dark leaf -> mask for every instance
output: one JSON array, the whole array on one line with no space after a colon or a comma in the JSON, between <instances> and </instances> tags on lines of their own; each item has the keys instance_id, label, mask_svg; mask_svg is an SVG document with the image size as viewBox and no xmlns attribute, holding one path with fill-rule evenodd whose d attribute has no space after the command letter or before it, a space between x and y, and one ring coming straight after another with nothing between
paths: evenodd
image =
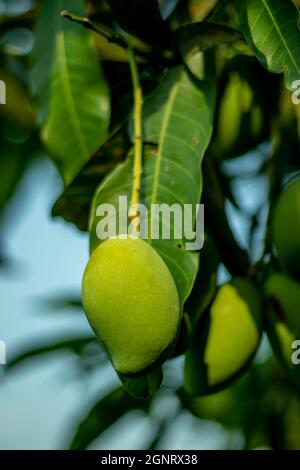
<instances>
[{"instance_id":1,"label":"dark leaf","mask_svg":"<svg viewBox=\"0 0 300 470\"><path fill-rule=\"evenodd\" d=\"M34 94L38 103L39 121L42 131L42 139L58 167L66 185L70 183L95 152L106 139L109 125L110 105L108 88L87 32L79 25L72 23L60 16L61 10L69 6L76 9L76 13L80 15L84 14L84 3L80 0L74 3L70 0L53 0L49 2L43 2L41 11L39 13L36 31L36 39L33 57L33 72L32 77Z\"/></svg>"},{"instance_id":2,"label":"dark leaf","mask_svg":"<svg viewBox=\"0 0 300 470\"><path fill-rule=\"evenodd\" d=\"M55 203L51 213L54 217L59 216L70 222L74 223L81 231L88 231L88 219L91 201L97 187L102 180L125 156L129 148L128 141L123 131L112 137L112 139L105 143L85 167L63 193Z\"/></svg>"},{"instance_id":3,"label":"dark leaf","mask_svg":"<svg viewBox=\"0 0 300 470\"><path fill-rule=\"evenodd\" d=\"M285 83L287 88L291 90L294 81L299 80L300 72L300 41L299 18L299 12L292 0L236 0L237 7L239 12L242 31L257 57L268 70L275 73L285 73Z\"/></svg>"},{"instance_id":4,"label":"dark leaf","mask_svg":"<svg viewBox=\"0 0 300 470\"><path fill-rule=\"evenodd\" d=\"M150 397L155 394L160 387L163 379L163 375L161 367L160 368L142 377L130 378L126 377L120 374L119 373L119 377L122 382L125 389L130 395L137 399L146 399Z\"/></svg>"},{"instance_id":5,"label":"dark leaf","mask_svg":"<svg viewBox=\"0 0 300 470\"><path fill-rule=\"evenodd\" d=\"M129 411L136 409L146 410L147 406L147 402L139 400L136 400L126 393L123 388L118 388L102 398L91 409L81 420L77 427L76 432L71 441L70 445L70 449L75 450L83 450L87 448L89 444L95 440L99 436L110 426L116 422L119 418Z\"/></svg>"},{"instance_id":6,"label":"dark leaf","mask_svg":"<svg viewBox=\"0 0 300 470\"><path fill-rule=\"evenodd\" d=\"M202 52L210 48L217 47L223 44L229 43L241 40L244 38L239 31L229 27L212 23L199 22L199 23L186 24L177 29L174 33L174 38L177 46L184 61L187 63L190 58L197 53Z\"/></svg>"},{"instance_id":7,"label":"dark leaf","mask_svg":"<svg viewBox=\"0 0 300 470\"><path fill-rule=\"evenodd\" d=\"M206 236L205 242L200 254L200 266L191 294L187 300L185 308L188 313L194 327L195 327L207 308L208 308L215 295L217 286L217 272L219 264L219 254L216 246L211 236Z\"/></svg>"},{"instance_id":8,"label":"dark leaf","mask_svg":"<svg viewBox=\"0 0 300 470\"><path fill-rule=\"evenodd\" d=\"M211 136L214 107L214 84L195 83L189 78L184 68L180 67L167 74L164 81L154 94L145 103L144 123L145 121L144 138L146 142L154 142L158 146L145 146L144 155L141 201L148 207L149 212L152 205L165 203L171 206L176 203L183 208L184 204L191 204L195 212L195 207L200 201L202 187L201 162ZM162 257L168 266L173 276L177 286L182 304L190 291L196 275L198 264L198 255L196 251L188 251L185 247L186 240L173 239L174 234L172 229L169 239L148 240ZM91 252L102 242L97 236L97 228L99 221L96 211L99 205L110 203L117 209L117 216L120 195L126 197L130 206L132 187L133 158L132 153L125 163L121 165L99 186L94 199L91 212ZM149 233L153 225L153 213L149 222ZM182 221L177 221L178 229L182 230Z\"/></svg>"},{"instance_id":9,"label":"dark leaf","mask_svg":"<svg viewBox=\"0 0 300 470\"><path fill-rule=\"evenodd\" d=\"M15 354L7 363L6 370L10 371L17 366L21 365L29 359L38 358L53 352L62 351L70 352L77 354L81 354L85 347L91 343L96 342L95 337L91 336L84 337L80 336L77 338L72 337L67 339L59 340L52 342L40 342L42 341L37 342L36 347L31 344L29 348L24 348L20 352ZM100 351L100 345L99 348Z\"/></svg>"},{"instance_id":10,"label":"dark leaf","mask_svg":"<svg viewBox=\"0 0 300 470\"><path fill-rule=\"evenodd\" d=\"M162 18L161 15L157 0L111 0L109 3L112 9L114 15L117 21L125 30L152 45L168 45L169 33L167 27Z\"/></svg>"}]
</instances>

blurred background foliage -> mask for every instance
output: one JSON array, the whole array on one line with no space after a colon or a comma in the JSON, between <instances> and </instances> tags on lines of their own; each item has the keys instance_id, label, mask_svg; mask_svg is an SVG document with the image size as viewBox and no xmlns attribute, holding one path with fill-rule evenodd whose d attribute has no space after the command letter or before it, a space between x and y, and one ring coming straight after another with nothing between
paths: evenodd
<instances>
[{"instance_id":1,"label":"blurred background foliage","mask_svg":"<svg viewBox=\"0 0 300 470\"><path fill-rule=\"evenodd\" d=\"M157 85L162 70L177 60L170 52L163 21L153 32L145 6L135 11L129 8L134 2L125 2L124 7L130 16L111 16L117 2L87 1L86 10L92 22L108 27L107 40L93 31L87 32L65 19L55 21L55 4L79 14L85 13L81 2L2 0L0 4L0 79L6 81L6 104L0 106L1 155L0 160L0 223L6 238L14 229L16 216L28 197L20 189L27 175L37 168L36 186L49 175L54 181L52 215L74 224L81 232L86 232L91 199L100 182L127 154L131 146L128 125L132 103L131 81L126 54L121 46L108 40L117 18L119 26L129 28L139 39L128 36L141 55L139 61L144 94L150 94ZM72 380L85 383L80 402L65 424L66 431L61 446L65 448L84 449L94 445L109 428L113 430L105 443L113 447L115 431L124 435L138 416L148 421L142 446L153 450L171 446L177 432L191 436L194 448L201 447L201 431L213 430L207 447L293 449L300 449L300 391L273 357L265 335L259 351L246 373L223 391L204 397L190 397L182 387L182 355L164 364L164 381L158 393L147 400L135 399L121 387L108 364L106 354L84 322L79 289L72 296L65 292L38 299L39 309L50 313L53 333L29 338L27 348L14 343L1 386L5 387L14 371L18 374L35 362L38 368L44 368L53 353L57 362L69 355L73 358L66 373ZM200 293L202 299L190 320L196 323L213 296L217 285L235 275L243 275L251 264L254 270L271 254L268 228L271 209L284 183L299 170L299 142L300 114L292 103L290 92L284 88L284 76L270 73L259 63L238 33L233 42L227 40L225 31L215 33L215 37L205 28L193 45L193 31L181 31L179 51L191 73L202 73L203 50L214 45L217 80L217 93L213 135L203 167L204 181L203 201L206 206L206 226L211 236L202 257L208 261L201 265L201 278L208 281ZM161 15L172 29L191 23L210 21L240 30L235 2L221 0L160 0ZM53 84L34 67L36 55L40 55L43 71L51 63L55 70L63 52L53 52L56 34L60 34L60 28L66 28L67 46L75 54L70 67L74 70L72 87L84 126L75 133L72 119L66 119L54 73ZM0 242L1 279L14 279L17 293L20 265L1 235ZM71 315L71 323L83 320L75 335L67 328L59 329L63 314ZM101 115L95 120L91 110L101 94ZM45 161L48 156L58 165L64 181ZM46 23L41 20L41 2L49 9ZM96 394L92 376L105 385ZM48 250L53 242L48 235L44 249ZM89 89L86 100L82 100L83 86ZM86 34L87 42L82 46L79 35ZM57 146L57 127L62 133ZM36 219L35 233L39 236L39 225ZM193 305L193 292L186 306ZM79 286L81 272L77 269L76 274ZM144 60L145 53L152 57L152 61ZM44 316L45 332L49 315ZM126 436L122 445L126 448Z\"/></svg>"}]
</instances>

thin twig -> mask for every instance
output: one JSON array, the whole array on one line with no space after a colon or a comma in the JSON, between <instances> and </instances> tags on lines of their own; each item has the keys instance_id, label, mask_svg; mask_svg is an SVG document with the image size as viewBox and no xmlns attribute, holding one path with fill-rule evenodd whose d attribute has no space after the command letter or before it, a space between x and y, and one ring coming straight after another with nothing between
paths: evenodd
<instances>
[{"instance_id":1,"label":"thin twig","mask_svg":"<svg viewBox=\"0 0 300 470\"><path fill-rule=\"evenodd\" d=\"M140 201L142 171L143 140L142 142L142 115L143 95L139 77L138 69L135 56L133 49L129 46L128 51L128 58L132 77L134 97L134 157L133 180L133 185L131 201L131 206L133 207L134 211L131 217L136 229L136 233L140 223L140 218L137 214L138 205Z\"/></svg>"},{"instance_id":2,"label":"thin twig","mask_svg":"<svg viewBox=\"0 0 300 470\"><path fill-rule=\"evenodd\" d=\"M130 38L126 39L119 33L102 24L93 22L93 21L86 17L82 17L75 15L68 11L65 10L61 12L61 16L75 23L79 24L85 28L94 32L100 35L105 38L108 42L113 43L127 50L129 46L134 50L135 54L143 58L147 58L152 51L146 46L139 48L135 45L131 44Z\"/></svg>"}]
</instances>

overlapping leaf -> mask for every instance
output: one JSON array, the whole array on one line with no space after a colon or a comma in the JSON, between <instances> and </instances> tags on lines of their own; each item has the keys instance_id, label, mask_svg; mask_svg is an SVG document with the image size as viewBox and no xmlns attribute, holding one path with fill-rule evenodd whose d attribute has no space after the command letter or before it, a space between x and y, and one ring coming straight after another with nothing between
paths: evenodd
<instances>
[{"instance_id":1,"label":"overlapping leaf","mask_svg":"<svg viewBox=\"0 0 300 470\"><path fill-rule=\"evenodd\" d=\"M285 84L288 89L292 89L292 83L300 78L300 44L299 13L295 5L292 0L235 0L240 14L240 19L242 30L254 52L263 65L267 67L269 71L276 73L285 73Z\"/></svg>"},{"instance_id":2,"label":"overlapping leaf","mask_svg":"<svg viewBox=\"0 0 300 470\"><path fill-rule=\"evenodd\" d=\"M160 387L163 379L163 375L161 367L159 368L150 373L145 375L145 376L133 378L129 378L120 374L119 373L119 377L122 382L125 389L130 395L137 399L145 399L149 398L155 394Z\"/></svg>"},{"instance_id":3,"label":"overlapping leaf","mask_svg":"<svg viewBox=\"0 0 300 470\"><path fill-rule=\"evenodd\" d=\"M201 22L187 24L182 26L176 30L174 34L176 43L183 58L186 63L190 57L199 52L203 52L207 49L242 39L242 36L240 32L232 28L218 24Z\"/></svg>"},{"instance_id":4,"label":"overlapping leaf","mask_svg":"<svg viewBox=\"0 0 300 470\"><path fill-rule=\"evenodd\" d=\"M154 214L150 209L153 204L165 204L169 207L178 203L182 209L185 203L194 207L200 200L202 186L201 167L201 161L210 139L212 128L214 101L214 84L194 82L188 75L183 67L179 67L167 73L161 85L156 91L145 103L144 124L144 141L153 144L145 146L142 183L141 202L147 206L149 213L149 234L156 220ZM198 256L195 251L189 251L184 248L186 240L183 233L181 239L173 239L176 228L182 231L182 221L175 220L171 225L170 229L171 239L152 239L148 240L162 257L168 266L176 283L182 305L187 297L192 287L198 267ZM97 236L97 226L100 218L96 215L98 205L110 203L118 210L119 196L125 196L130 204L132 188L132 175L133 159L131 154L127 161L116 169L98 188L92 207L90 228L91 238L91 252L95 249L101 241ZM160 217L160 224L169 223Z\"/></svg>"},{"instance_id":5,"label":"overlapping leaf","mask_svg":"<svg viewBox=\"0 0 300 470\"><path fill-rule=\"evenodd\" d=\"M6 367L6 370L13 370L16 366L21 365L31 359L43 356L50 353L60 351L58 352L65 351L80 354L84 349L88 345L96 342L95 338L90 335L85 337L81 336L68 338L54 341L52 342L36 344L35 346L31 346L26 348L15 354L10 360ZM99 351L101 350L99 345Z\"/></svg>"},{"instance_id":6,"label":"overlapping leaf","mask_svg":"<svg viewBox=\"0 0 300 470\"><path fill-rule=\"evenodd\" d=\"M91 201L95 191L100 182L118 163L124 159L129 148L129 144L124 132L120 131L104 144L72 182L64 191L55 203L52 210L52 215L62 217L66 220L75 224L81 231L87 231L88 227L88 216L90 209Z\"/></svg>"},{"instance_id":7,"label":"overlapping leaf","mask_svg":"<svg viewBox=\"0 0 300 470\"><path fill-rule=\"evenodd\" d=\"M72 180L106 138L109 121L110 106L108 88L87 33L81 26L69 22L60 16L61 10L69 8L79 15L84 15L84 3L80 0L73 2L69 0L51 0L43 3L38 20L36 32L36 43L33 56L33 90L37 101L43 141L60 170L66 185Z\"/></svg>"},{"instance_id":8,"label":"overlapping leaf","mask_svg":"<svg viewBox=\"0 0 300 470\"><path fill-rule=\"evenodd\" d=\"M76 432L71 441L70 448L74 450L84 450L103 432L110 426L116 422L119 418L132 409L140 409L145 410L147 406L147 402L139 400L136 400L126 393L123 388L118 388L109 393L98 401L81 421Z\"/></svg>"},{"instance_id":9,"label":"overlapping leaf","mask_svg":"<svg viewBox=\"0 0 300 470\"><path fill-rule=\"evenodd\" d=\"M119 23L124 29L149 43L151 45L157 45L166 44L168 41L168 30L161 16L159 6L157 0L112 0L109 2L115 17Z\"/></svg>"}]
</instances>

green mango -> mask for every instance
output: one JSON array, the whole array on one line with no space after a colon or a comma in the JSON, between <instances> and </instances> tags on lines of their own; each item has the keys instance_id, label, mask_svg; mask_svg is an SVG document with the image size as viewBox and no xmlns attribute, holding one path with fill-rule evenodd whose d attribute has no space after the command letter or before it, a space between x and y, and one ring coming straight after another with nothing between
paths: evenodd
<instances>
[{"instance_id":1,"label":"green mango","mask_svg":"<svg viewBox=\"0 0 300 470\"><path fill-rule=\"evenodd\" d=\"M118 373L129 376L140 373L154 366L164 357L176 338L181 318L178 293L173 278L164 262L154 249L142 239L124 238L119 237L114 239L110 239L99 245L93 253L88 263L83 277L82 290L83 305L88 319L97 336L104 344L108 352L114 367Z\"/></svg>"},{"instance_id":2,"label":"green mango","mask_svg":"<svg viewBox=\"0 0 300 470\"><path fill-rule=\"evenodd\" d=\"M300 385L300 365L293 364L292 359L293 350L292 345L295 340L300 339L300 317L299 313L300 299L300 284L293 279L282 273L273 273L267 280L264 285L264 290L267 301L266 327L268 336L275 354L291 377Z\"/></svg>"},{"instance_id":3,"label":"green mango","mask_svg":"<svg viewBox=\"0 0 300 470\"><path fill-rule=\"evenodd\" d=\"M220 108L219 123L219 137L222 148L226 151L230 149L236 142L240 133L241 127L241 121L243 113L246 113L250 111L252 100L252 92L248 85L240 79L239 75L235 71L231 76L223 97Z\"/></svg>"},{"instance_id":4,"label":"green mango","mask_svg":"<svg viewBox=\"0 0 300 470\"><path fill-rule=\"evenodd\" d=\"M179 397L183 406L191 412L195 417L206 420L219 422L223 425L229 428L233 428L238 427L241 423L241 417L237 410L236 397L231 387L210 395L197 397L188 395L188 394L181 390L179 393Z\"/></svg>"},{"instance_id":5,"label":"green mango","mask_svg":"<svg viewBox=\"0 0 300 470\"><path fill-rule=\"evenodd\" d=\"M254 355L260 342L262 330L261 303L259 294L254 286L244 279L237 278L219 287L215 298L211 305L207 314L199 324L192 342L192 345L186 355L184 372L185 378L184 386L187 392L193 395L204 395L216 392L224 388L233 381L247 367Z\"/></svg>"},{"instance_id":6,"label":"green mango","mask_svg":"<svg viewBox=\"0 0 300 470\"><path fill-rule=\"evenodd\" d=\"M264 125L262 112L260 104L255 101L255 97L252 89L248 82L238 74L235 70L231 74L223 95L220 105L217 127L217 138L216 143L218 152L226 158L235 157L249 151L249 147L254 147L260 140L263 133L263 129Z\"/></svg>"},{"instance_id":7,"label":"green mango","mask_svg":"<svg viewBox=\"0 0 300 470\"><path fill-rule=\"evenodd\" d=\"M300 179L298 179L287 186L287 187L281 194L275 207L272 228L272 234L274 243L280 260L287 271L294 276L300 279Z\"/></svg>"}]
</instances>

